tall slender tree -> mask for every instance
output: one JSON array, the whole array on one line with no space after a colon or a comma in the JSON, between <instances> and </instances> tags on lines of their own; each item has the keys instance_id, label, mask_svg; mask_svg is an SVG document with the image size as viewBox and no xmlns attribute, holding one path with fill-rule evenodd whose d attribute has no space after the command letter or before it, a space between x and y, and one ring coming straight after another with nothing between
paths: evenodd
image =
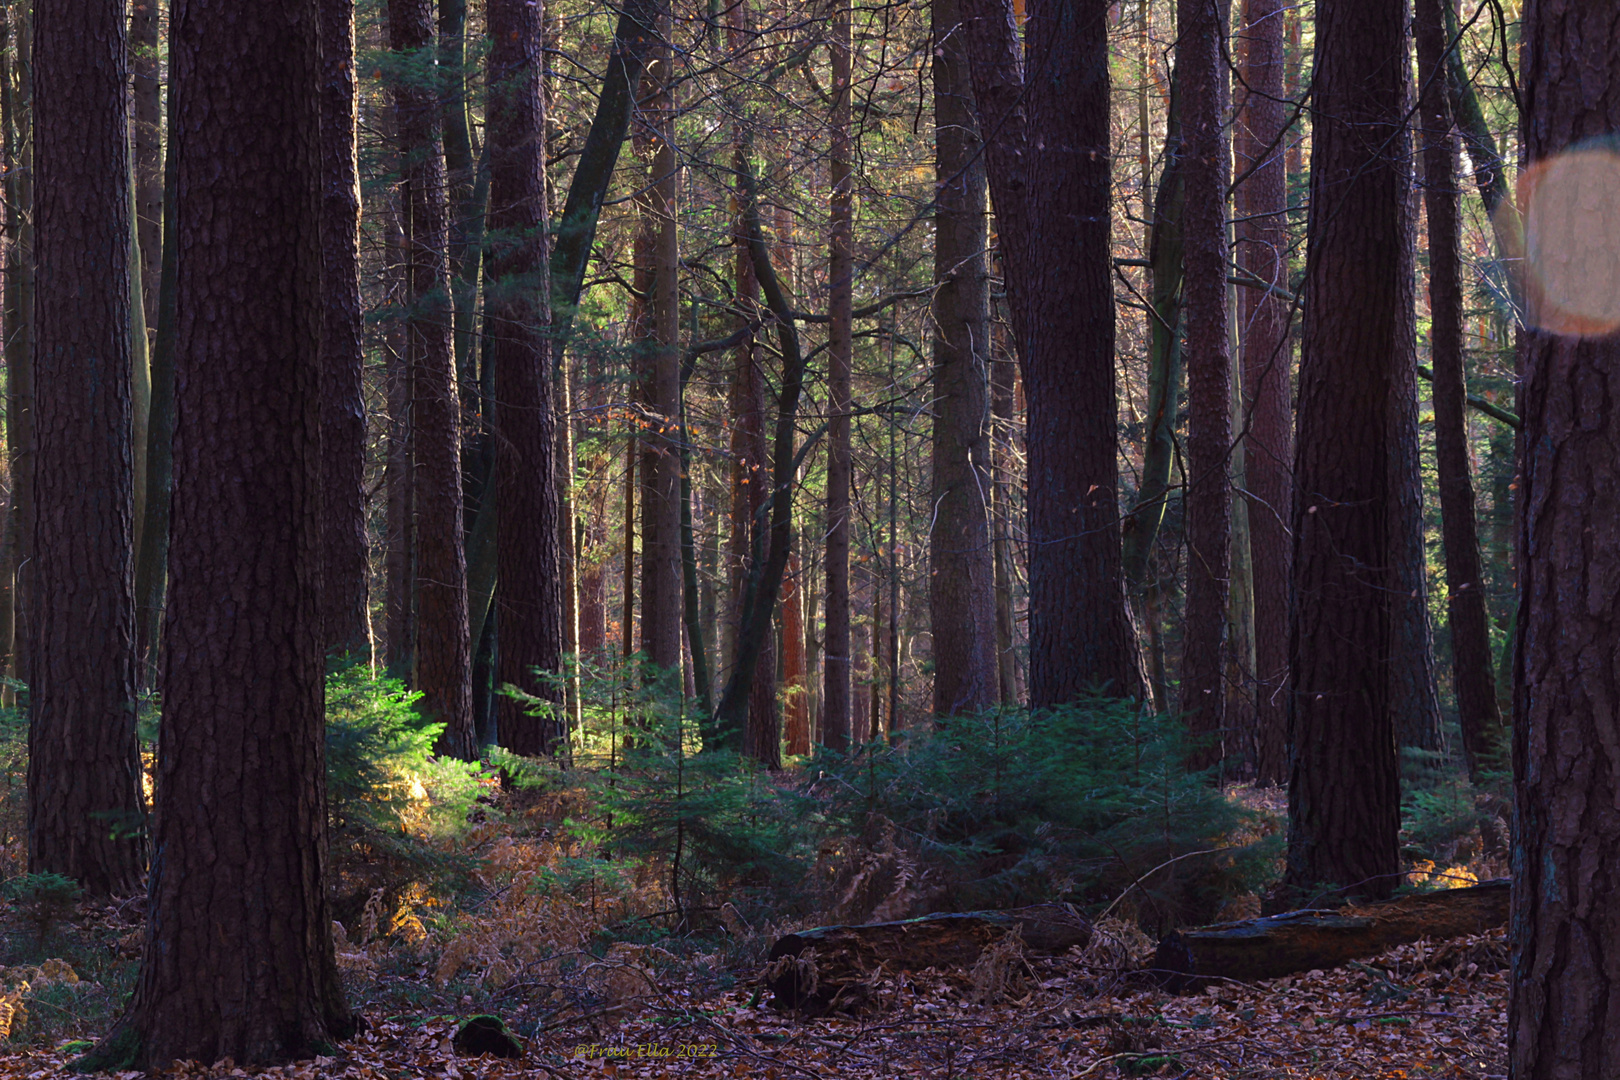
<instances>
[{"instance_id":1,"label":"tall slender tree","mask_svg":"<svg viewBox=\"0 0 1620 1080\"><path fill-rule=\"evenodd\" d=\"M1180 0L1178 11L1177 77L1182 81L1181 164L1185 194L1183 224L1185 280L1184 293L1189 415L1186 445L1186 486L1187 592L1184 615L1181 705L1201 743L1193 752L1193 764L1210 765L1223 758L1226 745L1224 667L1227 622L1226 611L1231 560L1231 487L1227 470L1230 447L1230 345L1228 330L1226 191L1227 187L1226 122L1225 15L1217 0Z\"/></svg>"},{"instance_id":2,"label":"tall slender tree","mask_svg":"<svg viewBox=\"0 0 1620 1080\"><path fill-rule=\"evenodd\" d=\"M999 688L996 658L994 553L989 532L990 459L987 361L989 352L986 240L986 183L968 63L956 0L938 0L931 7L935 55L932 65L935 111L935 225L933 326L934 416L932 447L932 519L929 535L929 600L934 653L934 709L937 717L975 711L997 702Z\"/></svg>"},{"instance_id":3,"label":"tall slender tree","mask_svg":"<svg viewBox=\"0 0 1620 1080\"><path fill-rule=\"evenodd\" d=\"M1295 474L1291 721L1290 822L1285 886L1310 898L1324 884L1360 895L1386 896L1399 881L1399 799L1392 666L1401 611L1392 594L1399 584L1394 562L1402 537L1399 432L1414 364L1411 322L1411 198L1404 156L1408 74L1403 0L1322 0L1317 9L1310 208Z\"/></svg>"},{"instance_id":4,"label":"tall slender tree","mask_svg":"<svg viewBox=\"0 0 1620 1080\"><path fill-rule=\"evenodd\" d=\"M1291 355L1288 303L1270 287L1286 290L1288 241L1286 154L1287 107L1284 80L1285 3L1280 0L1244 0L1238 50L1241 60L1241 88L1233 142L1238 180L1234 193L1238 233L1234 259L1245 278L1264 286L1241 289L1242 371L1244 458L1254 595L1256 703L1251 719L1255 776L1261 784L1280 785L1287 781L1287 703L1288 595L1292 548L1288 524L1292 504Z\"/></svg>"},{"instance_id":5,"label":"tall slender tree","mask_svg":"<svg viewBox=\"0 0 1620 1080\"><path fill-rule=\"evenodd\" d=\"M37 262L33 369L35 376L31 527L32 583L29 598L33 649L29 704L28 827L29 870L67 875L96 893L133 892L142 876L141 804L135 719L130 303L131 207L125 53L127 27L122 0L77 3L46 0L35 7L34 78Z\"/></svg>"},{"instance_id":6,"label":"tall slender tree","mask_svg":"<svg viewBox=\"0 0 1620 1080\"><path fill-rule=\"evenodd\" d=\"M1026 6L1027 65L1010 0L963 0L962 12L985 143L985 158L1028 403L1028 494L1030 641L1029 702L1037 708L1062 704L1099 687L1118 695L1139 696L1143 685L1123 583L1118 504L1114 308L1111 289L1108 10L1106 0L1031 0Z\"/></svg>"},{"instance_id":7,"label":"tall slender tree","mask_svg":"<svg viewBox=\"0 0 1620 1080\"><path fill-rule=\"evenodd\" d=\"M1474 492L1470 474L1464 366L1460 226L1456 169L1457 148L1446 90L1447 18L1450 0L1417 0L1414 27L1419 63L1424 194L1429 252L1429 288L1436 454L1455 686L1464 754L1475 779L1489 762L1500 736L1500 719L1495 692L1486 598L1476 529Z\"/></svg>"},{"instance_id":8,"label":"tall slender tree","mask_svg":"<svg viewBox=\"0 0 1620 1080\"><path fill-rule=\"evenodd\" d=\"M1513 953L1508 1022L1510 1075L1523 1080L1620 1075L1620 1042L1614 957L1620 954L1620 925L1614 917L1614 884L1620 875L1620 731L1612 704L1620 687L1614 660L1620 642L1620 417L1620 318L1610 277L1616 258L1613 223L1620 212L1620 158L1611 139L1620 121L1620 9L1572 0L1530 0L1523 9L1521 146L1530 170L1520 185L1524 193L1529 325L1520 337L1520 599L1514 685L1515 848L1513 858Z\"/></svg>"},{"instance_id":9,"label":"tall slender tree","mask_svg":"<svg viewBox=\"0 0 1620 1080\"><path fill-rule=\"evenodd\" d=\"M823 736L826 745L839 751L848 748L852 737L852 663L850 575L852 354L853 264L853 143L851 135L851 18L848 0L834 0L830 47L833 102L829 167L830 192L828 400L829 417L826 501L826 580Z\"/></svg>"},{"instance_id":10,"label":"tall slender tree","mask_svg":"<svg viewBox=\"0 0 1620 1080\"><path fill-rule=\"evenodd\" d=\"M556 698L555 684L543 678L560 670L562 658L560 555L554 457L556 445L550 350L548 346L549 286L547 278L543 72L543 8L523 0L491 0L488 7L490 40L488 142L491 174L490 257L486 310L495 368L496 404L497 607L499 624L498 681L543 697ZM502 746L532 756L552 750L561 732L557 725L502 697L497 728Z\"/></svg>"},{"instance_id":11,"label":"tall slender tree","mask_svg":"<svg viewBox=\"0 0 1620 1080\"><path fill-rule=\"evenodd\" d=\"M323 270L321 339L322 549L323 644L329 653L371 663L365 485L366 421L363 385L364 354L359 269L360 194L356 157L356 97L353 0L320 0L321 34L321 193Z\"/></svg>"},{"instance_id":12,"label":"tall slender tree","mask_svg":"<svg viewBox=\"0 0 1620 1080\"><path fill-rule=\"evenodd\" d=\"M441 752L468 759L476 753L471 697L471 659L459 441L460 415L453 361L451 304L448 289L446 183L435 65L433 8L430 0L388 0L389 43L401 60L394 90L408 231L404 237L408 279L407 358L409 364L415 564L414 680L428 714L446 727L437 745Z\"/></svg>"},{"instance_id":13,"label":"tall slender tree","mask_svg":"<svg viewBox=\"0 0 1620 1080\"><path fill-rule=\"evenodd\" d=\"M179 1059L260 1064L313 1055L355 1027L338 985L327 903L321 638L318 602L320 229L319 191L318 8L315 0L249 8L224 0L179 0L172 24L179 269L173 533L162 680L163 704L146 945L134 997L114 1032L80 1065L103 1068L157 1068Z\"/></svg>"}]
</instances>

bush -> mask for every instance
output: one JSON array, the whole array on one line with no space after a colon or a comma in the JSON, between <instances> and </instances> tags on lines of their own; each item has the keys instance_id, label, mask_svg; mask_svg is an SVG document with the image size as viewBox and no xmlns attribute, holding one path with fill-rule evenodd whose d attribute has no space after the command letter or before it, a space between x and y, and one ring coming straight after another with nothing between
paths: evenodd
<instances>
[{"instance_id":1,"label":"bush","mask_svg":"<svg viewBox=\"0 0 1620 1080\"><path fill-rule=\"evenodd\" d=\"M1257 889L1275 863L1275 838L1245 847L1229 847L1227 837L1254 826L1253 815L1228 801L1205 775L1187 771L1184 730L1174 719L1144 714L1133 703L1097 698L1045 712L1001 711L944 720L931 730L911 732L904 747L867 746L847 757L824 751L810 768L834 841L824 846L823 877L836 907L849 917L909 915L922 908L966 910L1060 900L1094 908L1127 894L1142 920L1162 932L1179 923L1208 921L1225 899Z\"/></svg>"},{"instance_id":2,"label":"bush","mask_svg":"<svg viewBox=\"0 0 1620 1080\"><path fill-rule=\"evenodd\" d=\"M407 691L399 680L373 675L365 665L358 665L331 672L326 683L326 759L329 838L332 853L335 913L344 922L357 918L380 889L384 906L390 910L415 885L440 894L459 887L474 867L474 859L457 845L464 838L482 788L482 770L476 765L434 756L432 748L444 725L425 720L415 708L422 695Z\"/></svg>"}]
</instances>

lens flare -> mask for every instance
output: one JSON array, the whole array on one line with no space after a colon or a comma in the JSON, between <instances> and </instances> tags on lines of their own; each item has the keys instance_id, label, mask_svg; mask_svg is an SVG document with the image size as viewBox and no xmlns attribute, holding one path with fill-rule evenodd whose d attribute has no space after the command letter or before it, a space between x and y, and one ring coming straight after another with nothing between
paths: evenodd
<instances>
[{"instance_id":1,"label":"lens flare","mask_svg":"<svg viewBox=\"0 0 1620 1080\"><path fill-rule=\"evenodd\" d=\"M1602 336L1620 329L1620 148L1612 139L1577 147L1537 163L1521 177L1518 202L1523 224L1522 274L1528 322L1541 330L1567 335Z\"/></svg>"}]
</instances>

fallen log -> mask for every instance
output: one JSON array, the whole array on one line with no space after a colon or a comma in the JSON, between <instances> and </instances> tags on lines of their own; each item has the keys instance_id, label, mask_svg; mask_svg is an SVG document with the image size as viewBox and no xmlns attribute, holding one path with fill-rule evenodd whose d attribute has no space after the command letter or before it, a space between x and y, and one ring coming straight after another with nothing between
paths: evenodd
<instances>
[{"instance_id":1,"label":"fallen log","mask_svg":"<svg viewBox=\"0 0 1620 1080\"><path fill-rule=\"evenodd\" d=\"M1179 993L1213 977L1246 981L1272 978L1304 971L1333 968L1422 938L1441 939L1477 934L1505 924L1508 919L1510 884L1505 878L1470 887L1412 895L1386 902L1329 911L1307 910L1178 931L1165 938L1158 947L1152 969L1169 988Z\"/></svg>"},{"instance_id":2,"label":"fallen log","mask_svg":"<svg viewBox=\"0 0 1620 1080\"><path fill-rule=\"evenodd\" d=\"M969 974L985 951L1016 933L1024 947L1035 953L1058 954L1090 942L1092 926L1069 906L1050 904L1009 910L927 915L911 919L863 925L833 925L801 931L778 938L769 954L764 983L772 991L774 1008L812 1016L853 1008L863 1002L873 974L880 971L920 971L928 968Z\"/></svg>"}]
</instances>

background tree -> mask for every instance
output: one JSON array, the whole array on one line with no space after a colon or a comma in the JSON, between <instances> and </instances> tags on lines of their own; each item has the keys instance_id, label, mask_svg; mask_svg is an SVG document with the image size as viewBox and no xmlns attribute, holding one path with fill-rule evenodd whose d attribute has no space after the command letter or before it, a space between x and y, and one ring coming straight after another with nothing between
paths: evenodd
<instances>
[{"instance_id":1,"label":"background tree","mask_svg":"<svg viewBox=\"0 0 1620 1080\"><path fill-rule=\"evenodd\" d=\"M1294 611L1290 637L1291 698L1288 856L1284 884L1308 899L1326 884L1356 895L1387 896L1399 880L1399 792L1391 670L1401 612L1393 596L1400 583L1394 566L1402 535L1398 430L1411 385L1402 375L1415 367L1412 351L1409 180L1403 162L1407 77L1404 5L1398 0L1321 0L1317 7L1310 210L1294 473Z\"/></svg>"},{"instance_id":2,"label":"background tree","mask_svg":"<svg viewBox=\"0 0 1620 1080\"><path fill-rule=\"evenodd\" d=\"M162 1066L175 1059L269 1063L310 1056L354 1029L338 985L326 898L321 626L318 604L320 225L319 193L318 8L314 0L252 10L216 0L182 0L174 12L170 52L174 82L177 235L179 239L176 464L154 845L158 853L149 888L150 925L136 992L120 1025L84 1063L105 1068Z\"/></svg>"},{"instance_id":3,"label":"background tree","mask_svg":"<svg viewBox=\"0 0 1620 1080\"><path fill-rule=\"evenodd\" d=\"M46 3L36 5L33 68L38 195L33 370L37 377L33 406L30 621L32 644L28 774L29 870L67 875L96 893L133 892L143 869L135 712L130 303L129 255L132 231L123 3Z\"/></svg>"},{"instance_id":4,"label":"background tree","mask_svg":"<svg viewBox=\"0 0 1620 1080\"><path fill-rule=\"evenodd\" d=\"M322 301L321 372L323 644L330 653L370 664L369 565L365 487L367 425L363 381L362 302L359 277L360 196L356 157L356 84L354 66L354 0L320 0L321 31Z\"/></svg>"},{"instance_id":5,"label":"background tree","mask_svg":"<svg viewBox=\"0 0 1620 1080\"><path fill-rule=\"evenodd\" d=\"M934 713L941 717L983 709L999 697L996 658L994 558L989 532L990 453L988 426L988 284L986 258L986 184L966 50L956 0L935 0L932 9L935 55L932 67L935 112L936 186L934 273L938 287L933 303L934 422L932 436L932 499L934 518L929 535L929 592L934 661Z\"/></svg>"},{"instance_id":6,"label":"background tree","mask_svg":"<svg viewBox=\"0 0 1620 1080\"><path fill-rule=\"evenodd\" d=\"M562 642L558 516L553 457L556 445L552 390L546 238L544 103L541 91L543 9L523 0L490 0L490 103L488 133L491 178L490 257L486 312L495 363L498 581L500 639L498 683L550 698L557 694L538 674L560 671ZM561 732L550 720L530 715L503 695L498 726L502 745L519 753L539 754L551 751Z\"/></svg>"}]
</instances>

